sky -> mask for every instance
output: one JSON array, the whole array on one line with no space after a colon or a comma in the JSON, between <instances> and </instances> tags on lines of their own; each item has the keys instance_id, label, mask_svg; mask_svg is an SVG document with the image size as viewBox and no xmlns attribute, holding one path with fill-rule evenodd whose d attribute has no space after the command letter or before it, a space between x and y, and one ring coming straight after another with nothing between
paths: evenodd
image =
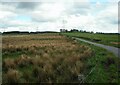
<instances>
[{"instance_id":1,"label":"sky","mask_svg":"<svg viewBox=\"0 0 120 85\"><path fill-rule=\"evenodd\" d=\"M97 32L114 33L118 33L118 1L120 0L36 0L1 0L0 3L0 32L13 31L27 31L31 32L40 31L60 31L60 29L68 29L66 30L74 29L90 31Z\"/></svg>"}]
</instances>

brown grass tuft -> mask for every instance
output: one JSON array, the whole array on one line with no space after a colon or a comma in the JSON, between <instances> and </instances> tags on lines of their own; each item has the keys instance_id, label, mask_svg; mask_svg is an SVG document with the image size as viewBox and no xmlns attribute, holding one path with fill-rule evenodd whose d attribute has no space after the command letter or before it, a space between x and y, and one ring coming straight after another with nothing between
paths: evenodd
<instances>
[{"instance_id":1,"label":"brown grass tuft","mask_svg":"<svg viewBox=\"0 0 120 85\"><path fill-rule=\"evenodd\" d=\"M3 61L3 65L6 69L7 70L10 68L14 69L16 66L16 65L13 59L9 58L8 58Z\"/></svg>"},{"instance_id":2,"label":"brown grass tuft","mask_svg":"<svg viewBox=\"0 0 120 85\"><path fill-rule=\"evenodd\" d=\"M9 83L19 83L20 81L19 80L21 75L17 70L9 69L5 76L6 76L6 82Z\"/></svg>"},{"instance_id":3,"label":"brown grass tuft","mask_svg":"<svg viewBox=\"0 0 120 85\"><path fill-rule=\"evenodd\" d=\"M21 57L17 58L15 61L16 64L21 67L28 66L30 64L31 64L32 61L31 58L25 55L21 55Z\"/></svg>"}]
</instances>

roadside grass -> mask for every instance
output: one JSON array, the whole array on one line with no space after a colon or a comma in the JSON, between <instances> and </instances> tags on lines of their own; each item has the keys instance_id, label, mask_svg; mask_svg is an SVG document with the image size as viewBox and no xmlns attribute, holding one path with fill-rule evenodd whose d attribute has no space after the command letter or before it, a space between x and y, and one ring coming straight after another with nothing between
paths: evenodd
<instances>
[{"instance_id":1,"label":"roadside grass","mask_svg":"<svg viewBox=\"0 0 120 85\"><path fill-rule=\"evenodd\" d=\"M92 50L94 54L92 57L90 57L83 62L86 63L85 69L87 70L84 70L85 79L84 82L87 83L120 83L120 76L119 78L120 68L118 67L120 64L120 58L118 57L117 57L111 53L104 49L90 44L80 41L78 41L79 43L90 47Z\"/></svg>"},{"instance_id":2,"label":"roadside grass","mask_svg":"<svg viewBox=\"0 0 120 85\"><path fill-rule=\"evenodd\" d=\"M120 35L116 34L97 34L85 33L75 32L72 32L68 33L60 33L65 35L68 36L69 36L81 38L92 41L93 42L95 42L103 44L112 46L120 48L120 38L119 40Z\"/></svg>"}]
</instances>

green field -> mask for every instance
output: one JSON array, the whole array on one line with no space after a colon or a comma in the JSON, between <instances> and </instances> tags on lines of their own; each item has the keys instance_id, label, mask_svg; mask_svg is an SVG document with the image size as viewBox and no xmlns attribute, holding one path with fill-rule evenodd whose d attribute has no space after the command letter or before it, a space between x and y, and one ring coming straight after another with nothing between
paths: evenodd
<instances>
[{"instance_id":1,"label":"green field","mask_svg":"<svg viewBox=\"0 0 120 85\"><path fill-rule=\"evenodd\" d=\"M120 39L118 39L120 36L120 35L114 34L101 34L87 33L73 32L69 33L61 33L68 36L78 37L81 38L95 42L107 45L111 46L118 47L120 48Z\"/></svg>"},{"instance_id":2,"label":"green field","mask_svg":"<svg viewBox=\"0 0 120 85\"><path fill-rule=\"evenodd\" d=\"M3 78L2 82L4 83L84 83L118 83L118 66L119 60L117 56L116 58L113 54L102 48L97 47L83 42L77 41L69 37L64 36L57 33L45 33L47 34L43 34L15 35L4 35L2 41L3 42L2 47L2 66ZM83 77L79 77L83 79L83 82L80 81L78 77L78 76L83 75ZM94 70L91 72L92 68Z\"/></svg>"}]
</instances>

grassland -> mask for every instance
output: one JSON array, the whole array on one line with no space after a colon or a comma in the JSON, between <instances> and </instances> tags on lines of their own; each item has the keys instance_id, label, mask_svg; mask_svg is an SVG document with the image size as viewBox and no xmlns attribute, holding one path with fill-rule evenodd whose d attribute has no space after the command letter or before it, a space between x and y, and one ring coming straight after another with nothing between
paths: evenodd
<instances>
[{"instance_id":1,"label":"grassland","mask_svg":"<svg viewBox=\"0 0 120 85\"><path fill-rule=\"evenodd\" d=\"M69 33L61 33L68 36L78 37L81 38L95 42L107 45L116 47L120 48L120 38L119 40L120 35L114 34L101 34L87 33L73 32Z\"/></svg>"},{"instance_id":2,"label":"grassland","mask_svg":"<svg viewBox=\"0 0 120 85\"><path fill-rule=\"evenodd\" d=\"M20 35L4 35L3 38L2 54L3 60L3 83L45 83L43 82L52 83L78 83L82 82L78 79L78 75L84 75L84 77L86 77L84 81L86 83L117 83L118 81L118 61L119 59L112 54L105 50L82 42L79 42L75 40L68 37L53 33L51 34L40 34ZM91 71L95 66L95 70Z\"/></svg>"},{"instance_id":3,"label":"grassland","mask_svg":"<svg viewBox=\"0 0 120 85\"><path fill-rule=\"evenodd\" d=\"M78 75L82 74L84 69L84 65L83 60L91 56L92 54L92 52L90 48L84 45L81 45L76 42L69 39L63 36L61 36L57 34L38 34L34 35L18 35L12 36L14 35L8 36L3 36L3 48L2 46L3 52L3 83L38 83L45 82L50 83L57 82L55 83L74 82L79 82L78 77Z\"/></svg>"}]
</instances>

